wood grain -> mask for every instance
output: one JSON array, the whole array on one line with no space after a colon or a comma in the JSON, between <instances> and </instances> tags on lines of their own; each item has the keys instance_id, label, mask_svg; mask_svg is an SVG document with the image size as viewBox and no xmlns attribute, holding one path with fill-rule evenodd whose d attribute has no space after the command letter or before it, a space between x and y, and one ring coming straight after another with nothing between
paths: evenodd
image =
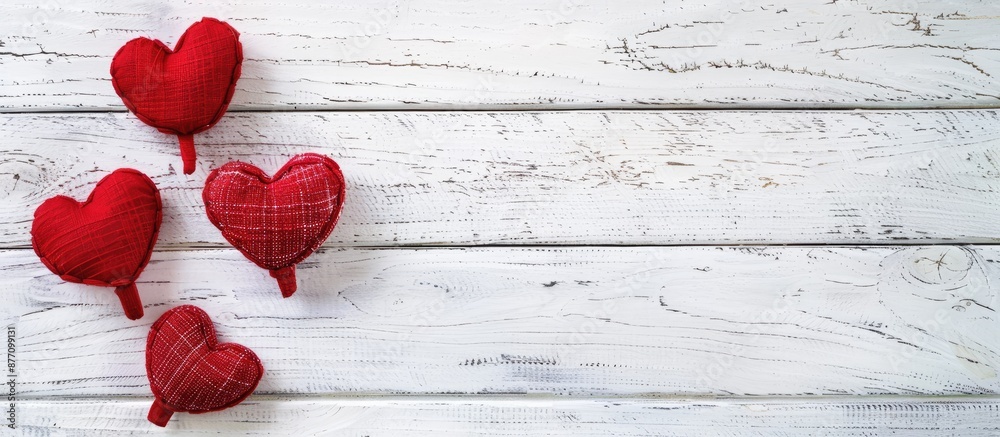
<instances>
[{"instance_id":1,"label":"wood grain","mask_svg":"<svg viewBox=\"0 0 1000 437\"><path fill-rule=\"evenodd\" d=\"M553 393L571 395L720 395L743 396L911 394L1000 394L997 299L1000 276L1000 247L917 246L864 248L806 247L777 248L689 247L562 248L340 249L315 254L299 267L299 292L283 301L273 279L233 250L157 251L138 284L147 315L138 321L126 320L112 290L65 283L47 271L29 250L0 251L0 289L7 291L0 320L16 328L18 386L23 399L51 400L55 397L127 395L149 395L142 352L150 324L169 308L190 302L199 306L212 316L223 340L240 342L256 351L267 369L257 394L458 394Z\"/></svg>"},{"instance_id":2,"label":"wood grain","mask_svg":"<svg viewBox=\"0 0 1000 437\"><path fill-rule=\"evenodd\" d=\"M312 0L183 2L154 3L142 0L8 0L5 4L5 24L0 30L0 111L124 110L109 81L110 59L126 41L145 35L173 45L188 25L205 15L227 20L241 32L246 59L232 109L356 109L524 107L530 108L761 107L913 108L942 107L997 107L1000 102L1000 38L1000 4L994 1L872 0L833 1L783 0L764 3L720 0L631 1L626 6L600 0L514 0L499 2L419 0L378 0L362 2L316 2Z\"/></svg>"},{"instance_id":3,"label":"wood grain","mask_svg":"<svg viewBox=\"0 0 1000 437\"><path fill-rule=\"evenodd\" d=\"M343 216L326 246L541 244L735 244L1000 243L1000 132L1000 111L849 112L529 112L251 113L229 114L215 129L197 136L198 170L192 177L181 175L176 138L154 131L126 114L0 115L0 247L28 247L32 211L46 198L62 193L84 200L101 177L118 167L133 167L150 175L160 188L164 203L164 222L157 248L228 246L206 217L200 195L207 172L232 159L248 161L271 173L296 153L311 151L330 155L342 165L349 186Z\"/></svg>"},{"instance_id":4,"label":"wood grain","mask_svg":"<svg viewBox=\"0 0 1000 437\"><path fill-rule=\"evenodd\" d=\"M999 433L1000 405L995 398L939 399L894 397L779 400L734 400L718 399L642 400L608 399L582 400L478 397L461 399L449 398L290 399L253 397L235 408L217 413L199 415L177 414L167 426L168 431L199 435L223 433L246 435L416 436L511 436L534 435L583 437L592 436L647 436L814 435L839 436L899 434L909 436L937 435L990 436ZM74 401L30 401L18 405L22 434L31 435L57 434L75 436L163 433L144 419L151 400L90 400Z\"/></svg>"}]
</instances>

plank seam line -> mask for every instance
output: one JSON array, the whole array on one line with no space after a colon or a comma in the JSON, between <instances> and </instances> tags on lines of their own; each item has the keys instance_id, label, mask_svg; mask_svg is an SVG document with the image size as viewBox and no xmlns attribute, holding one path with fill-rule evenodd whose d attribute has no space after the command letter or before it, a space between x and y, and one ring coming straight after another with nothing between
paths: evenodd
<instances>
[{"instance_id":1,"label":"plank seam line","mask_svg":"<svg viewBox=\"0 0 1000 437\"><path fill-rule=\"evenodd\" d=\"M686 244L494 244L472 245L352 245L320 247L317 252L334 251L344 249L379 250L445 249L549 249L578 248L582 249L625 248L651 249L658 248L805 248L882 249L904 247L931 247L940 246L955 247L998 247L1000 243L946 242L900 242L896 243L801 243L719 244L708 243ZM171 245L154 249L154 252L170 252L222 250L236 250L232 246L221 244L217 245ZM27 251L32 250L31 246L18 245L20 246L0 247L0 251Z\"/></svg>"},{"instance_id":2,"label":"plank seam line","mask_svg":"<svg viewBox=\"0 0 1000 437\"><path fill-rule=\"evenodd\" d=\"M500 402L515 401L556 402L560 401L585 403L633 401L650 402L694 402L775 403L781 402L796 403L874 403L919 402L925 403L962 401L967 402L1000 402L1000 395L992 394L946 395L788 395L742 396L686 395L604 395L597 397L582 395L561 395L544 393L530 394L478 394L474 393L456 394L372 394L254 394L246 401L286 401L290 400L408 402L418 401L435 402L450 400L477 402ZM153 402L153 396L102 395L78 395L76 396L18 396L18 401L50 402L129 401Z\"/></svg>"},{"instance_id":3,"label":"plank seam line","mask_svg":"<svg viewBox=\"0 0 1000 437\"><path fill-rule=\"evenodd\" d=\"M229 109L227 114L252 113L294 113L298 112L349 113L395 113L408 112L431 113L437 112L442 113L509 113L532 112L568 113L577 112L818 112L922 112L1000 110L1000 104L982 105L974 105L902 107L854 106L747 106L735 107L692 105L663 106L599 105L555 107L540 105L536 106L527 104L522 107L492 106L485 105L480 108L448 108L444 107L426 108L380 108L346 109L315 107L254 109ZM0 110L0 114L8 115L38 115L42 114L63 115L88 114L127 113L127 110L115 108L106 110L92 109L73 110L69 109L18 111L10 111Z\"/></svg>"}]
</instances>

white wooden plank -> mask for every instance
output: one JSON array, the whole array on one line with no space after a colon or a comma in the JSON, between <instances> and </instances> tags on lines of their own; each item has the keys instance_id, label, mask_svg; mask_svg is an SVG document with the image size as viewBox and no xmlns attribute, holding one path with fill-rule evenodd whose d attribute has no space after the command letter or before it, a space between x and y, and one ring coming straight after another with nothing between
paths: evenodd
<instances>
[{"instance_id":1,"label":"white wooden plank","mask_svg":"<svg viewBox=\"0 0 1000 437\"><path fill-rule=\"evenodd\" d=\"M181 175L176 138L153 131L127 114L3 115L0 124L0 247L28 247L31 213L45 198L64 193L83 200L103 174L119 167L132 167L149 174L162 190L165 217L158 247L226 245L219 232L207 221L201 199L204 178L210 170L232 159L246 160L272 173L294 154L314 150L339 161L349 185L344 213L327 245L636 244L750 244L920 242L1000 243L1000 132L1000 111L967 111L847 112L701 112L249 113L231 114L212 130L197 136L200 163L194 176Z\"/></svg>"},{"instance_id":2,"label":"white wooden plank","mask_svg":"<svg viewBox=\"0 0 1000 437\"><path fill-rule=\"evenodd\" d=\"M783 0L762 3L749 1L653 0L631 1L626 5L600 0L506 0L502 1L380 0L361 2L272 1L152 2L144 0L6 0L4 25L0 30L0 110L124 109L109 82L109 61L123 43L138 36L156 37L172 45L189 24L206 15L228 20L241 32L246 54L243 77L234 98L234 109L535 107L642 107L650 105L697 107L996 107L1000 102L1000 38L1000 4L994 1L872 0L833 1Z\"/></svg>"},{"instance_id":3,"label":"white wooden plank","mask_svg":"<svg viewBox=\"0 0 1000 437\"><path fill-rule=\"evenodd\" d=\"M697 399L664 400L491 398L411 397L352 399L265 398L256 395L235 408L216 413L197 415L175 414L165 431L197 435L233 434L250 435L415 436L514 436L533 435L582 437L591 436L649 436L816 435L839 436L870 435L939 435L988 436L1000 433L1000 404L995 398L941 399L894 397L781 400ZM151 400L93 400L73 401L31 401L18 404L21 435L55 435L80 436L164 433L144 419Z\"/></svg>"},{"instance_id":4,"label":"white wooden plank","mask_svg":"<svg viewBox=\"0 0 1000 437\"><path fill-rule=\"evenodd\" d=\"M672 395L991 394L999 393L1000 341L997 317L1000 247L921 246L864 248L806 247L768 248L686 247L664 248L565 248L341 249L315 254L299 268L299 292L283 301L272 278L233 250L157 251L138 283L147 316L138 321L126 320L112 291L62 282L41 265L29 249L0 252L5 303L0 320L15 327L18 386L22 397L149 395L142 354L149 325L168 308L185 303L197 304L212 316L223 339L239 342L257 351L266 369L258 394L387 393L548 393L602 395L668 394Z\"/></svg>"}]
</instances>

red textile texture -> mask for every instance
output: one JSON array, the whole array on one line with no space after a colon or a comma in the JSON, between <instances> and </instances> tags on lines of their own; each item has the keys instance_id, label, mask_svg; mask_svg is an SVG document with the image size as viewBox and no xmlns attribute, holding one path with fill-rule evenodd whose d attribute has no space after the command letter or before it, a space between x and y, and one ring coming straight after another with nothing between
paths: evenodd
<instances>
[{"instance_id":1,"label":"red textile texture","mask_svg":"<svg viewBox=\"0 0 1000 437\"><path fill-rule=\"evenodd\" d=\"M241 74L242 50L238 32L227 24L213 18L204 18L192 26L180 37L173 51L159 40L140 38L129 41L114 56L111 66L112 84L124 103L139 119L165 133L179 136L185 175L193 173L196 159L192 135L212 127L224 114L232 98L237 81Z\"/></svg>"},{"instance_id":2,"label":"red textile texture","mask_svg":"<svg viewBox=\"0 0 1000 437\"><path fill-rule=\"evenodd\" d=\"M218 343L213 324L208 315L197 306L183 305L172 309L163 314L152 326L147 339L146 356L146 371L155 400L149 411L148 420L161 427L165 426L174 412L203 413L225 409L240 403L254 391L263 375L264 369L259 359L250 349L235 343Z\"/></svg>"},{"instance_id":3,"label":"red textile texture","mask_svg":"<svg viewBox=\"0 0 1000 437\"><path fill-rule=\"evenodd\" d=\"M35 210L31 232L33 249L46 267L65 281L109 287L115 287L127 317L134 320L143 317L143 308L134 283L150 259L162 219L162 210L159 192L153 182L140 171L129 169L118 169L99 181L88 199L82 203L64 195L48 199Z\"/></svg>"},{"instance_id":4,"label":"red textile texture","mask_svg":"<svg viewBox=\"0 0 1000 437\"><path fill-rule=\"evenodd\" d=\"M226 239L257 265L270 271L271 276L277 279L283 296L290 297L296 291L295 265L305 259L319 247L331 233L338 220L344 201L346 185L338 164L324 155L308 153L294 157L271 177L253 165L240 162L231 162L215 170L208 177L202 194L209 220L219 228Z\"/></svg>"}]
</instances>

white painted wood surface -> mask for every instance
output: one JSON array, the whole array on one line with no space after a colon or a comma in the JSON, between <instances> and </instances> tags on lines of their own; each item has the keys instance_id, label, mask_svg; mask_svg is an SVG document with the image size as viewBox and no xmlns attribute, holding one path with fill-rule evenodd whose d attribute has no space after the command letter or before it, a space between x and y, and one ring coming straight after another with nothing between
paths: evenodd
<instances>
[{"instance_id":1,"label":"white painted wood surface","mask_svg":"<svg viewBox=\"0 0 1000 437\"><path fill-rule=\"evenodd\" d=\"M502 2L444 0L151 2L143 0L10 0L0 30L0 113L0 159L0 321L16 327L19 435L98 435L158 431L144 419L150 400L141 354L150 323L175 304L194 303L209 311L222 337L254 348L268 369L257 393L237 408L214 414L175 416L166 433L382 435L995 435L1000 433L1000 320L1000 132L1000 3L987 0L678 1L513 0ZM341 162L350 187L344 216L323 250L301 265L299 293L283 301L272 279L225 244L205 218L199 196L206 172L234 158L249 161L271 172L297 152L322 152ZM139 283L147 317L128 322L111 291L60 282L28 250L31 213L45 198L61 193L84 199L100 176L123 165L152 175L164 194L165 220L158 247ZM124 41L148 35L172 44L189 24L204 15L225 19L241 31L247 58L231 111L216 128L198 135L199 172L180 176L176 142L128 116L108 81L109 60Z\"/></svg>"},{"instance_id":2,"label":"white painted wood surface","mask_svg":"<svg viewBox=\"0 0 1000 437\"><path fill-rule=\"evenodd\" d=\"M655 107L996 107L1000 102L1000 4L991 0L936 1L932 0L782 0L765 2L716 0L630 1L626 4L597 0L512 0L500 2L424 0L377 0L361 2L294 0L148 2L144 0L7 0L4 4L5 24L0 27L0 111L100 109L124 110L109 81L109 61L120 46L136 36L150 36L172 45L189 24L206 15L230 21L241 33L245 48L244 74L234 98L234 109L375 108L589 107L622 108Z\"/></svg>"},{"instance_id":3,"label":"white painted wood surface","mask_svg":"<svg viewBox=\"0 0 1000 437\"><path fill-rule=\"evenodd\" d=\"M558 399L518 399L486 397L459 399L437 397L423 398L312 399L253 397L233 409L211 414L174 416L167 433L206 435L225 430L235 435L249 435L418 436L464 435L469 436L512 436L535 435L578 437L603 436L664 436L809 435L840 436L877 435L934 436L939 435L992 436L1000 432L1000 413L995 398L948 398L940 399L887 397L790 400L724 400L702 399L662 400L618 399L572 400ZM23 426L27 435L46 435L56 423L62 436L116 435L149 432L149 425L144 418L150 400L115 399L97 404L93 401L33 401L24 403L20 410L30 421Z\"/></svg>"},{"instance_id":4,"label":"white painted wood surface","mask_svg":"<svg viewBox=\"0 0 1000 437\"><path fill-rule=\"evenodd\" d=\"M1000 247L915 246L855 248L624 247L399 249L339 249L315 254L298 268L299 292L283 301L274 281L235 250L157 251L138 283L147 316L134 322L126 319L114 294L108 289L65 283L50 274L27 249L0 252L2 290L18 290L7 296L2 320L17 327L20 396L39 399L82 396L149 395L142 350L151 323L168 308L187 303L197 304L212 316L222 337L255 349L267 370L257 394L404 393L408 394L553 393L578 396L623 395L730 395L734 396L912 394L1000 394L1000 347L997 284L1000 279Z\"/></svg>"},{"instance_id":5,"label":"white painted wood surface","mask_svg":"<svg viewBox=\"0 0 1000 437\"><path fill-rule=\"evenodd\" d=\"M43 199L61 193L84 199L101 176L119 167L133 167L150 175L160 188L166 207L158 247L228 246L206 218L200 195L207 172L233 159L248 161L272 173L297 152L323 152L341 163L347 180L349 201L327 246L535 244L665 244L993 243L1000 242L1000 111L712 112L285 113L281 112L229 114L213 129L196 137L200 162L195 176L182 176L176 138L154 131L127 114L0 115L0 147L7 151L0 163L0 197L8 207L0 210L0 247L28 247L31 213Z\"/></svg>"}]
</instances>

